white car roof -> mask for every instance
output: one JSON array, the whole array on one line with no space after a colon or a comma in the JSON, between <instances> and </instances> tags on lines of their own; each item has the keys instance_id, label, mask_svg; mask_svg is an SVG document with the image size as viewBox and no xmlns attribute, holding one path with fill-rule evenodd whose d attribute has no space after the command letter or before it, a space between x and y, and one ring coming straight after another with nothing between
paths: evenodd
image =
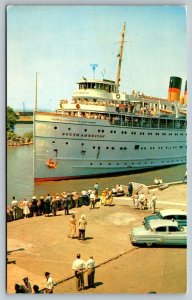
<instances>
[{"instance_id":1,"label":"white car roof","mask_svg":"<svg viewBox=\"0 0 192 300\"><path fill-rule=\"evenodd\" d=\"M161 210L160 212L163 217L170 215L187 215L187 212L185 210L173 209L163 209L165 210Z\"/></svg>"},{"instance_id":2,"label":"white car roof","mask_svg":"<svg viewBox=\"0 0 192 300\"><path fill-rule=\"evenodd\" d=\"M149 222L151 229L154 229L161 226L174 226L178 227L178 222L174 220L175 221L169 220L155 220L151 219L153 220L149 220Z\"/></svg>"}]
</instances>

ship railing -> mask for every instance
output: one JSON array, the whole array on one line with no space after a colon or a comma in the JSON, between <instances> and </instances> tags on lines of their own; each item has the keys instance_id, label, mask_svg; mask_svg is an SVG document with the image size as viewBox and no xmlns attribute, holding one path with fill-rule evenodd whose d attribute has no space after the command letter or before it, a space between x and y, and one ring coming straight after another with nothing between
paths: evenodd
<instances>
[{"instance_id":1,"label":"ship railing","mask_svg":"<svg viewBox=\"0 0 192 300\"><path fill-rule=\"evenodd\" d=\"M124 115L118 116L120 115L114 116L116 115L110 115L109 120L109 121L111 125L122 126L133 128L145 128L149 129L150 128L155 129L153 128L160 129L175 129L173 130L182 129L186 129L186 121L177 120L173 119L163 118L145 117L139 116L137 117L130 114L129 115L129 116Z\"/></svg>"}]
</instances>

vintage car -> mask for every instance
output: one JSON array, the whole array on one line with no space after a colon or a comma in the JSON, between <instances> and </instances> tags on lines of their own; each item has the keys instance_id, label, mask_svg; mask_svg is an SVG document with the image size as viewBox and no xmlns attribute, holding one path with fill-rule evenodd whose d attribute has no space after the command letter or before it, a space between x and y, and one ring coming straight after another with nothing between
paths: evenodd
<instances>
[{"instance_id":1,"label":"vintage car","mask_svg":"<svg viewBox=\"0 0 192 300\"><path fill-rule=\"evenodd\" d=\"M144 245L151 246L156 244L159 245L174 245L183 246L187 245L187 228L185 227L180 226L177 221L171 220L149 220L147 223L141 226L132 228L131 230L130 237L131 242L134 246L136 244L140 245Z\"/></svg>"},{"instance_id":2,"label":"vintage car","mask_svg":"<svg viewBox=\"0 0 192 300\"><path fill-rule=\"evenodd\" d=\"M144 219L144 224L148 223L150 219L151 220L163 219L170 220L175 220L177 221L179 225L183 226L187 226L187 212L185 210L175 209L163 209L165 210L161 210L159 213L148 216L147 215Z\"/></svg>"}]
</instances>

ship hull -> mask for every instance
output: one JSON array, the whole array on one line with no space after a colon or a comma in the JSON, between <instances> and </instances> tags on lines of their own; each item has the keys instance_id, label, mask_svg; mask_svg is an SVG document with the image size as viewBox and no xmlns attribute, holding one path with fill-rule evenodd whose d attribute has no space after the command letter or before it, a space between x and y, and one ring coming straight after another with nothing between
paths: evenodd
<instances>
[{"instance_id":1,"label":"ship hull","mask_svg":"<svg viewBox=\"0 0 192 300\"><path fill-rule=\"evenodd\" d=\"M58 180L103 176L131 172L135 171L186 163L186 130L182 129L167 129L127 127L114 125L110 124L108 120L89 119L72 117L48 113L34 113L34 178L35 182ZM50 167L47 163L50 158L55 163L55 167Z\"/></svg>"}]
</instances>

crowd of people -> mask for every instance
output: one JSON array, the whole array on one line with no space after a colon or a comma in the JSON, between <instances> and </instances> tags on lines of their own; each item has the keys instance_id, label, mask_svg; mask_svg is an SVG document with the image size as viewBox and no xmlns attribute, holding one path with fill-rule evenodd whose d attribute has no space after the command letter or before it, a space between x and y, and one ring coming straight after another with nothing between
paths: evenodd
<instances>
[{"instance_id":1,"label":"crowd of people","mask_svg":"<svg viewBox=\"0 0 192 300\"><path fill-rule=\"evenodd\" d=\"M90 256L88 260L85 263L85 261L81 259L81 255L79 254L78 253L76 258L72 264L72 270L74 271L74 275L76 283L76 290L79 291L83 290L86 288L95 288L95 284L94 280L95 276L95 261L93 257L94 256ZM45 289L40 289L39 285L35 284L33 285L33 289L28 278L28 277L23 278L23 282L22 284L16 283L15 286L15 293L37 294L41 293L52 294L54 290L54 287L56 284L53 280L49 271L44 273L45 279ZM85 287L84 273L87 272L87 286Z\"/></svg>"},{"instance_id":2,"label":"crowd of people","mask_svg":"<svg viewBox=\"0 0 192 300\"><path fill-rule=\"evenodd\" d=\"M84 205L89 206L90 210L95 209L97 203L111 206L113 202L113 197L118 196L122 196L126 195L133 198L134 207L144 209L149 209L155 206L149 202L148 204L148 199L140 192L134 191L134 197L133 194L133 184L129 181L126 194L122 185L118 184L113 189L106 188L99 193L99 186L97 182L92 189L83 189L80 194L76 191L57 193L54 195L47 194L47 197L41 196L39 198L34 195L30 201L25 198L23 201L17 201L14 195L11 204L7 208L7 221L11 221L16 220L23 217L26 218L31 217L40 216L44 215L45 217L52 216L56 216L58 211L63 211L65 215L69 215L69 210L80 207ZM158 185L163 180L161 178L156 178L154 183L158 181Z\"/></svg>"},{"instance_id":3,"label":"crowd of people","mask_svg":"<svg viewBox=\"0 0 192 300\"><path fill-rule=\"evenodd\" d=\"M153 193L151 198L150 201L147 199L146 195L142 192L136 192L134 196L132 196L133 204L133 205L135 208L143 210L147 209L152 209L153 213L157 212L156 211L156 206L157 198L155 194Z\"/></svg>"},{"instance_id":4,"label":"crowd of people","mask_svg":"<svg viewBox=\"0 0 192 300\"><path fill-rule=\"evenodd\" d=\"M47 194L47 197L41 196L39 198L34 195L30 201L25 198L23 201L17 201L14 195L10 204L7 208L7 221L11 221L16 220L23 217L25 218L39 216L43 215L46 217L51 216L49 215L56 216L58 211L63 210L65 215L69 215L69 210L75 207L76 208L80 207L84 205L86 206L90 206L90 209L94 209L98 201L101 204L107 205L111 205L113 200L112 194L111 190L107 188L102 191L99 198L99 186L97 182L93 188L88 190L84 189L79 194L77 191L57 193L54 195Z\"/></svg>"}]
</instances>

